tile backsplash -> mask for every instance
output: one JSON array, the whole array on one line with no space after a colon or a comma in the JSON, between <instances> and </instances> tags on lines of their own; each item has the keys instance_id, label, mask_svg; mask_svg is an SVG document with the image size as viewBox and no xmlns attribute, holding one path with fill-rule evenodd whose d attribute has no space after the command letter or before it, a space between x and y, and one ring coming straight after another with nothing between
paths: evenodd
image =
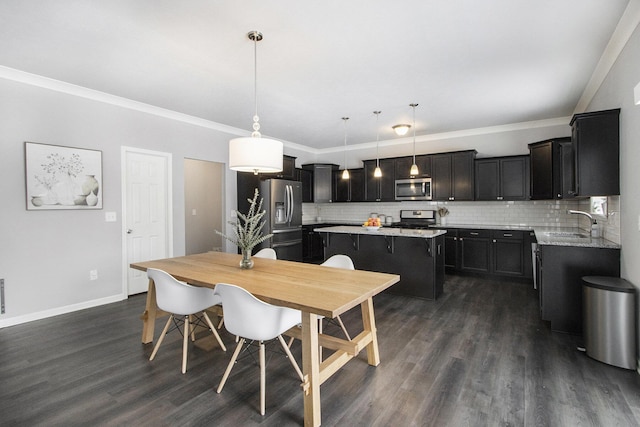
<instances>
[{"instance_id":1,"label":"tile backsplash","mask_svg":"<svg viewBox=\"0 0 640 427\"><path fill-rule=\"evenodd\" d=\"M346 203L303 203L303 223L313 223L318 221L325 222L363 222L373 212L393 217L395 222L399 220L400 210L423 209L437 209L444 206L449 210L447 225L488 225L546 227L579 227L585 230L589 229L589 221L585 216L566 213L569 209L589 212L590 207L589 199L571 200L483 202L479 201L467 202L410 202ZM608 198L609 216L596 218L601 228L602 236L611 241L620 243L619 205L619 196Z\"/></svg>"}]
</instances>

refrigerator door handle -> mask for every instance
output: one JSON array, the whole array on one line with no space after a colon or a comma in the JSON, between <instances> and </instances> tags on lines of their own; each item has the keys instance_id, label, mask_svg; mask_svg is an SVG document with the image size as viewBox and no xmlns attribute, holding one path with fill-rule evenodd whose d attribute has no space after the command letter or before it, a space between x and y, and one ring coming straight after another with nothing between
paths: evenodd
<instances>
[{"instance_id":1,"label":"refrigerator door handle","mask_svg":"<svg viewBox=\"0 0 640 427\"><path fill-rule=\"evenodd\" d=\"M293 190L291 185L286 185L287 208L286 210L287 212L287 223L291 223L293 216Z\"/></svg>"}]
</instances>

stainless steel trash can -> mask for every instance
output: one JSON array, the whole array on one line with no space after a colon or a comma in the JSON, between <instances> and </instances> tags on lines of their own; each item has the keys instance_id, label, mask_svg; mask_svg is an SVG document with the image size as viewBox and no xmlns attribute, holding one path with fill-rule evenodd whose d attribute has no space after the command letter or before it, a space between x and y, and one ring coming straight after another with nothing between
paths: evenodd
<instances>
[{"instance_id":1,"label":"stainless steel trash can","mask_svg":"<svg viewBox=\"0 0 640 427\"><path fill-rule=\"evenodd\" d=\"M615 366L628 369L636 369L637 358L636 351L635 300L635 287L626 280L615 277L593 276L586 276L582 278L583 314L583 329L585 349L588 356L599 361Z\"/></svg>"}]
</instances>

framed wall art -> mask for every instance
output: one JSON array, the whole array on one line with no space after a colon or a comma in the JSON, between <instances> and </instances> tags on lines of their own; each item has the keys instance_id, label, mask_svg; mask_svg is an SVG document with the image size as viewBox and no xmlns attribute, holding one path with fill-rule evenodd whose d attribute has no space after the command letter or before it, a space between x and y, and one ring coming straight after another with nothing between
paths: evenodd
<instances>
[{"instance_id":1,"label":"framed wall art","mask_svg":"<svg viewBox=\"0 0 640 427\"><path fill-rule=\"evenodd\" d=\"M27 210L86 209L102 209L102 151L44 144L31 142L25 142L25 162L26 202Z\"/></svg>"}]
</instances>

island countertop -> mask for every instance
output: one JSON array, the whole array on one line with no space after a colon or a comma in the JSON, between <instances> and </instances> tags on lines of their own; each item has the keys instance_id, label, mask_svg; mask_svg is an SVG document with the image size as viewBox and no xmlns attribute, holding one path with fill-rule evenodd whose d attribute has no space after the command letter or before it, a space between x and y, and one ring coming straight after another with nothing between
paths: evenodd
<instances>
[{"instance_id":1,"label":"island countertop","mask_svg":"<svg viewBox=\"0 0 640 427\"><path fill-rule=\"evenodd\" d=\"M369 230L362 226L335 226L333 227L323 227L314 229L315 232L328 233L355 234L361 234L399 237L422 238L432 238L446 234L446 230L436 229L408 229L396 228L382 227L376 230Z\"/></svg>"}]
</instances>

